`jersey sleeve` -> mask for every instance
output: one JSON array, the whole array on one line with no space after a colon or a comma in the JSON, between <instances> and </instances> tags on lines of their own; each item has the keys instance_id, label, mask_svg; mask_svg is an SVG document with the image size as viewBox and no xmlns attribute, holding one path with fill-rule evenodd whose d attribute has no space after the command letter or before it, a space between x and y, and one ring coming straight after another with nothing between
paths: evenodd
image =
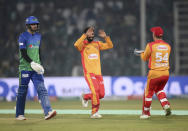
<instances>
[{"instance_id":1,"label":"jersey sleeve","mask_svg":"<svg viewBox=\"0 0 188 131\"><path fill-rule=\"evenodd\" d=\"M82 50L84 46L84 42L82 42L86 39L86 35L84 33L75 43L74 45L76 49L77 48L78 51L82 51Z\"/></svg>"},{"instance_id":2,"label":"jersey sleeve","mask_svg":"<svg viewBox=\"0 0 188 131\"><path fill-rule=\"evenodd\" d=\"M142 60L146 61L149 60L149 59L151 55L151 50L149 45L148 43L143 53L140 54L142 55L140 55Z\"/></svg>"},{"instance_id":3,"label":"jersey sleeve","mask_svg":"<svg viewBox=\"0 0 188 131\"><path fill-rule=\"evenodd\" d=\"M18 44L19 42L19 48L22 49L26 49L26 40L23 34L22 33L19 37Z\"/></svg>"},{"instance_id":4,"label":"jersey sleeve","mask_svg":"<svg viewBox=\"0 0 188 131\"><path fill-rule=\"evenodd\" d=\"M109 36L107 36L106 38L105 36L105 41L107 42L104 43L100 41L99 42L99 49L101 50L105 50L113 48L113 44Z\"/></svg>"}]
</instances>

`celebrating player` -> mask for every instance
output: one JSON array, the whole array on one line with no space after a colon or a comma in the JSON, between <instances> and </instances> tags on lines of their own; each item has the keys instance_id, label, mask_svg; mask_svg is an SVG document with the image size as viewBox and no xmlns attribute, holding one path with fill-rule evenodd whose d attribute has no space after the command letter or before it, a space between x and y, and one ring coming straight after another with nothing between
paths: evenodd
<instances>
[{"instance_id":1,"label":"celebrating player","mask_svg":"<svg viewBox=\"0 0 188 131\"><path fill-rule=\"evenodd\" d=\"M143 51L144 52L135 50L134 54L140 54L142 60L146 61L149 60L149 65L150 70L148 74L147 86L144 91L143 104L142 115L139 117L142 119L148 119L150 116L150 108L152 101L152 97L154 93L155 93L161 104L161 105L165 111L165 115L167 116L171 115L170 103L168 101L165 93L163 90L169 78L169 57L171 49L170 45L164 41L162 40L163 34L163 29L160 27L154 27L150 29L153 34L153 36L154 42L148 43L145 50Z\"/></svg>"},{"instance_id":2,"label":"celebrating player","mask_svg":"<svg viewBox=\"0 0 188 131\"><path fill-rule=\"evenodd\" d=\"M33 16L31 16L26 19L26 25L27 31L23 32L19 37L19 55L20 59L19 70L19 86L17 95L16 110L16 119L19 120L26 120L25 115L24 117L25 104L29 81L32 80L33 84L37 91L38 95L39 102L40 102L43 109L44 110L45 120L47 120L55 116L56 115L56 111L52 109L49 101L48 94L48 93L44 85L44 81L43 77L44 69L42 65L41 64L40 54L41 36L38 32L39 28L39 22L37 18Z\"/></svg>"},{"instance_id":3,"label":"celebrating player","mask_svg":"<svg viewBox=\"0 0 188 131\"><path fill-rule=\"evenodd\" d=\"M105 92L103 78L101 74L100 54L100 50L105 50L113 48L113 44L109 36L107 36L105 32L103 30L99 30L99 35L100 37L105 39L106 43L104 43L100 41L94 41L94 28L92 27L87 27L81 37L76 41L74 45L81 54L81 59L84 72L85 79L91 91L91 93L82 95L82 103L83 107L87 107L88 105L88 100L91 100L92 102L92 111L91 118L99 118L103 117L98 113L100 103L100 99L104 98Z\"/></svg>"}]
</instances>

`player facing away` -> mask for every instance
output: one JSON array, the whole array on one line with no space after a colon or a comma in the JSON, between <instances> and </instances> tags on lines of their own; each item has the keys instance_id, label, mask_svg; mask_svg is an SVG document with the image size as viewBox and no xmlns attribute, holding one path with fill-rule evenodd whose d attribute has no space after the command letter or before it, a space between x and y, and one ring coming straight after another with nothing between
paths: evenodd
<instances>
[{"instance_id":1,"label":"player facing away","mask_svg":"<svg viewBox=\"0 0 188 131\"><path fill-rule=\"evenodd\" d=\"M37 18L33 16L31 16L26 19L26 26L27 30L20 35L18 40L19 44L19 57L20 61L19 68L19 86L17 94L16 111L16 119L19 120L26 120L25 115L24 117L25 104L29 81L32 80L33 84L37 91L38 95L39 102L40 102L43 109L44 110L45 120L47 120L55 116L57 111L53 110L52 110L49 99L47 90L46 89L44 85L44 81L43 77L44 69L41 64L40 53L41 38L41 34L38 33L39 27L39 22Z\"/></svg>"},{"instance_id":2,"label":"player facing away","mask_svg":"<svg viewBox=\"0 0 188 131\"><path fill-rule=\"evenodd\" d=\"M150 29L153 34L153 42L148 43L144 51L144 52L135 51L135 54L140 54L142 60L145 61L149 60L148 66L150 70L149 71L147 78L147 86L144 91L143 101L143 105L142 114L140 117L142 119L148 119L150 116L150 108L152 101L152 97L154 93L155 93L161 104L161 105L165 111L165 115L167 116L171 115L170 103L169 102L163 89L164 89L165 86L169 78L169 58L171 50L171 49L170 45L163 40L162 41L163 33L163 29L160 27L154 27Z\"/></svg>"},{"instance_id":3,"label":"player facing away","mask_svg":"<svg viewBox=\"0 0 188 131\"><path fill-rule=\"evenodd\" d=\"M87 107L88 105L88 100L91 100L92 104L92 109L91 118L100 118L102 117L98 112L100 104L100 99L104 98L105 92L103 78L101 74L100 52L100 50L105 50L113 48L113 44L109 36L107 36L105 32L103 30L99 30L99 34L97 34L107 42L104 43L100 41L94 41L94 28L92 27L87 27L81 37L76 41L74 45L81 54L81 58L84 74L85 79L90 89L91 93L82 95L82 103L83 107Z\"/></svg>"}]
</instances>

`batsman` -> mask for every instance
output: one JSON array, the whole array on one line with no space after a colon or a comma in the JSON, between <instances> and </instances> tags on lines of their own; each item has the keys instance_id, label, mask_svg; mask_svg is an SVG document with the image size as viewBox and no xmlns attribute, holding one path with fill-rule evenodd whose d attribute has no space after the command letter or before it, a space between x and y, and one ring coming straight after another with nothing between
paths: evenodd
<instances>
[{"instance_id":1,"label":"batsman","mask_svg":"<svg viewBox=\"0 0 188 131\"><path fill-rule=\"evenodd\" d=\"M17 94L16 109L16 119L19 120L26 120L25 115L24 117L25 104L29 81L32 80L33 84L36 89L38 94L38 98L44 111L45 118L43 119L47 120L55 116L57 111L53 110L52 110L49 99L47 90L46 89L44 85L44 78L43 80L44 69L42 65L41 64L40 52L41 40L41 35L42 34L38 33L39 29L39 22L37 18L33 16L31 16L27 18L25 23L26 25L27 30L20 35L18 40L19 44L19 58L20 62L19 67L19 86Z\"/></svg>"},{"instance_id":2,"label":"batsman","mask_svg":"<svg viewBox=\"0 0 188 131\"><path fill-rule=\"evenodd\" d=\"M142 119L148 119L150 116L150 108L152 101L152 97L154 94L155 93L160 102L162 107L165 111L165 115L167 116L171 115L171 110L169 100L168 102L166 94L163 90L169 78L169 58L171 49L170 45L163 40L163 29L160 27L154 27L150 29L153 35L153 42L148 43L144 51L136 50L133 52L137 55L141 55L140 56L143 61L149 61L148 66L150 70L149 71L147 78L147 86L144 91L143 102L142 115L139 117Z\"/></svg>"},{"instance_id":3,"label":"batsman","mask_svg":"<svg viewBox=\"0 0 188 131\"><path fill-rule=\"evenodd\" d=\"M113 44L109 36L107 36L105 32L103 30L99 30L99 36L105 40L105 43L104 43L100 41L94 41L94 28L92 27L87 27L81 37L76 41L74 45L81 54L81 59L84 72L85 79L91 91L91 93L82 95L82 105L85 107L89 106L88 105L88 100L91 100L92 104L92 109L91 118L100 118L102 117L98 112L100 104L100 99L104 98L105 92L103 78L101 72L100 53L101 50L105 50L113 48Z\"/></svg>"}]
</instances>

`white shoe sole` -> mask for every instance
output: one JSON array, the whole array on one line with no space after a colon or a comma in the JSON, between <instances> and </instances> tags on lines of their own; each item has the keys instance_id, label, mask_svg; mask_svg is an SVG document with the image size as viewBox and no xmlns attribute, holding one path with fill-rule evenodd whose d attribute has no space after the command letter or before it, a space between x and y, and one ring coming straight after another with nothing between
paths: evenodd
<instances>
[{"instance_id":1,"label":"white shoe sole","mask_svg":"<svg viewBox=\"0 0 188 131\"><path fill-rule=\"evenodd\" d=\"M147 115L142 115L141 114L140 119L149 119L151 117Z\"/></svg>"},{"instance_id":2,"label":"white shoe sole","mask_svg":"<svg viewBox=\"0 0 188 131\"><path fill-rule=\"evenodd\" d=\"M19 117L19 116L15 119L17 120L21 120L19 121L26 120L26 118L22 116L23 117Z\"/></svg>"},{"instance_id":3,"label":"white shoe sole","mask_svg":"<svg viewBox=\"0 0 188 131\"><path fill-rule=\"evenodd\" d=\"M92 116L90 118L94 119L98 119L102 118L102 115L101 115L97 113L97 114L90 115Z\"/></svg>"},{"instance_id":4,"label":"white shoe sole","mask_svg":"<svg viewBox=\"0 0 188 131\"><path fill-rule=\"evenodd\" d=\"M49 114L49 115L45 117L45 120L48 120L54 117L54 115L55 117L57 113L55 112L57 111L53 111L53 112Z\"/></svg>"},{"instance_id":5,"label":"white shoe sole","mask_svg":"<svg viewBox=\"0 0 188 131\"><path fill-rule=\"evenodd\" d=\"M101 116L92 116L89 118L94 119L99 119L103 117Z\"/></svg>"}]
</instances>

